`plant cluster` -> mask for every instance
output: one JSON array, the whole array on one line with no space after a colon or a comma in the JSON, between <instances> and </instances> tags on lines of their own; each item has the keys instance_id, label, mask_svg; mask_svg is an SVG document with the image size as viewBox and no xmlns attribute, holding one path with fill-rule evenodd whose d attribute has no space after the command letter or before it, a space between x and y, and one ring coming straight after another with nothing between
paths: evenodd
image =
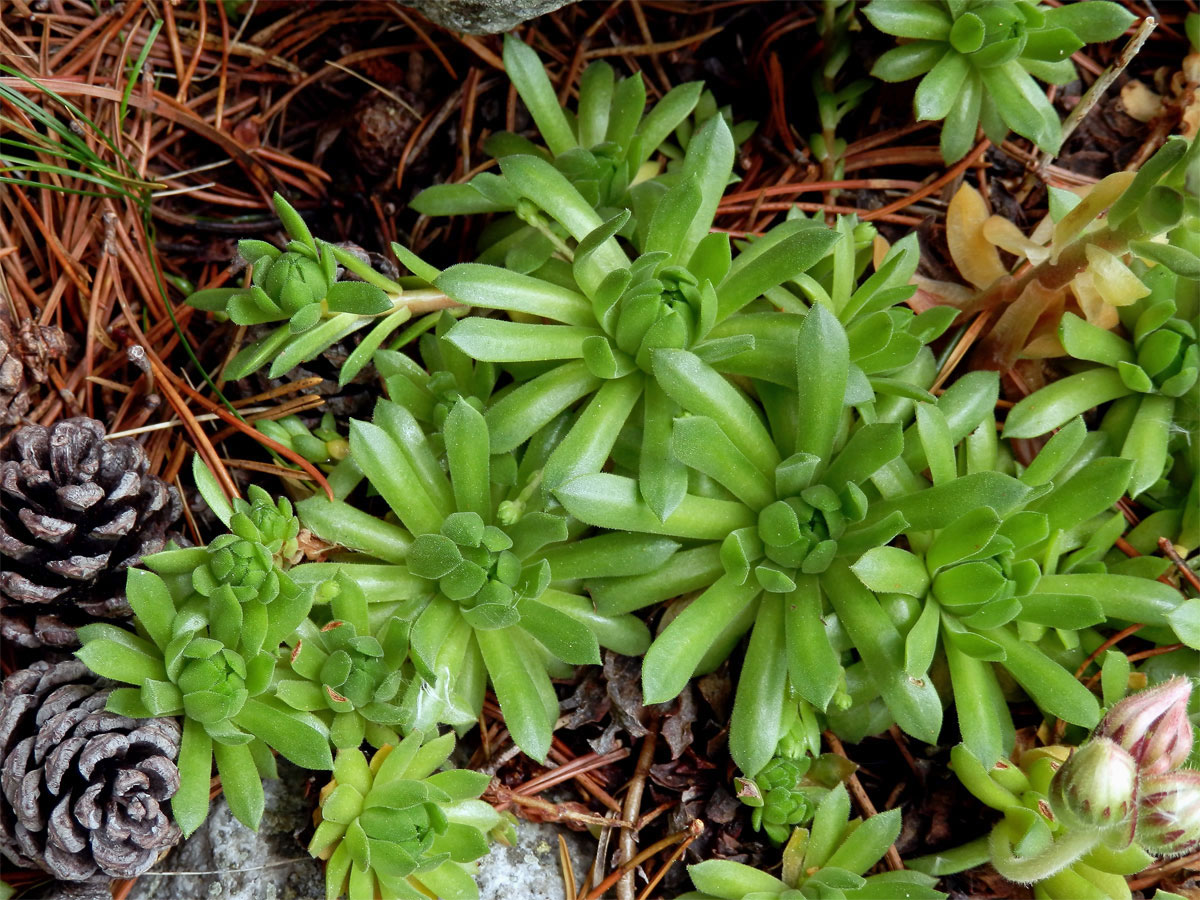
<instances>
[{"instance_id":1,"label":"plant cluster","mask_svg":"<svg viewBox=\"0 0 1200 900\"><path fill-rule=\"evenodd\" d=\"M327 860L328 896L472 896L469 866L507 826L479 797L487 776L439 769L455 743L438 725L464 730L478 720L489 685L516 746L544 762L560 712L553 680L600 661L601 648L641 658L644 702L665 703L730 659L737 676L728 744L755 827L785 847L781 877L718 859L690 868L699 898L942 897L932 886L948 865L867 875L900 833L901 810L850 820L847 765L819 753L822 730L853 742L895 727L928 745L961 737L954 768L971 792L1005 814L992 839L955 856L1063 896L1082 880L1105 891L1151 857L1186 852L1200 837L1194 816L1195 772L1179 768L1192 738L1181 682L1117 703L1134 675L1194 672L1200 655L1200 603L1163 580L1169 561L1125 554L1124 497L1152 504L1174 536L1194 533L1195 462L1171 459L1173 442L1195 441L1196 312L1192 198L1184 196L1195 151L1173 139L1135 175L1102 185L1057 219L1025 287L1070 273L1120 310L1112 322L1055 308L1063 348L1081 369L1022 400L998 423L999 375L975 370L940 386L941 343L961 309L943 305L915 312L916 236L883 249L873 226L844 215L831 224L794 214L760 236L737 241L712 226L743 135L695 84L676 88L647 113L643 83L597 62L583 74L577 110L561 108L532 49L509 37L504 61L547 146L500 134L489 144L500 171L428 190L416 203L427 214L504 213L487 232L479 261L438 269L396 244L412 278L385 279L348 250L314 239L299 215L277 196L288 246L242 241L248 284L196 293L190 301L244 326L275 325L232 359L224 375L237 378L268 364L274 378L359 328L373 325L341 370L343 380L369 371L383 388L369 419L264 422L260 430L322 469L328 492L288 482L295 504L256 488L230 500L202 463L192 467L199 491L227 531L203 547L169 547L127 573L136 634L104 623L81 628L79 657L98 674L132 686L113 690L107 707L129 717L183 720L173 817L186 835L205 819L214 761L235 816L256 827L276 751L307 769L333 770L309 850ZM1069 52L1129 24L1102 1L1088 14L1024 3L874 3L864 13L885 31L924 39L896 50L887 71L924 74L918 109L952 115L942 143L952 157L980 115L990 135L1003 123L1051 147L1058 134L1040 105L1016 115L1036 76L1061 80ZM1100 727L1071 757L1057 744L1019 755L1012 700L1075 740ZM1118 629L1166 649L1138 674L1116 650L1104 655L1102 699L1081 680ZM951 104L923 105L950 82L963 85ZM1091 431L1082 414L1107 403L1102 423ZM1013 443L1056 431L1031 453ZM319 562L305 556L310 536L324 542ZM639 611L664 608L653 632Z\"/></svg>"},{"instance_id":2,"label":"plant cluster","mask_svg":"<svg viewBox=\"0 0 1200 900\"><path fill-rule=\"evenodd\" d=\"M1049 153L1057 153L1062 137L1058 115L1035 79L1059 86L1077 78L1071 55L1087 44L1117 39L1134 20L1134 15L1117 3L1103 0L1053 6L1026 0L919 0L872 0L863 14L878 30L901 39L901 45L879 57L871 71L873 76L889 83L921 77L913 100L917 120L944 120L941 136L941 152L947 163L959 160L971 148L979 125L993 143L999 145L1011 129Z\"/></svg>"},{"instance_id":3,"label":"plant cluster","mask_svg":"<svg viewBox=\"0 0 1200 900\"><path fill-rule=\"evenodd\" d=\"M1185 678L1177 677L1115 703L1090 739L1076 749L1055 745L1024 750L1017 765L1005 758L988 767L963 744L952 751L952 769L973 795L1004 815L988 836L948 852L912 863L918 869L944 875L988 858L997 871L1014 882L1036 883L1038 895L1052 900L1085 897L1129 898L1131 894L1124 877L1142 870L1159 857L1180 857L1200 847L1200 782L1196 770L1183 767L1193 749L1193 727L1186 714L1192 684ZM1108 679L1111 690L1123 690L1114 679Z\"/></svg>"},{"instance_id":4,"label":"plant cluster","mask_svg":"<svg viewBox=\"0 0 1200 900\"><path fill-rule=\"evenodd\" d=\"M491 780L484 772L443 768L455 745L450 732L427 742L422 732L415 731L396 744L382 744L369 760L356 746L339 750L333 768L333 778L321 791L315 831L308 848L312 855L326 860L326 894L328 899L371 900L380 896L419 899L431 896L465 898L479 896L473 878L474 862L488 852L489 837L511 843L514 837L511 821L478 798Z\"/></svg>"},{"instance_id":5,"label":"plant cluster","mask_svg":"<svg viewBox=\"0 0 1200 900\"><path fill-rule=\"evenodd\" d=\"M812 817L812 828L795 828L784 849L782 869L778 877L743 864L724 860L709 860L689 867L689 874L698 891L683 895L680 900L816 900L848 900L889 897L937 900L947 895L934 889L936 879L919 871L903 870L864 875L882 859L897 837L902 826L900 810L892 810L864 820L850 818L850 799L845 787L839 784L823 798Z\"/></svg>"}]
</instances>

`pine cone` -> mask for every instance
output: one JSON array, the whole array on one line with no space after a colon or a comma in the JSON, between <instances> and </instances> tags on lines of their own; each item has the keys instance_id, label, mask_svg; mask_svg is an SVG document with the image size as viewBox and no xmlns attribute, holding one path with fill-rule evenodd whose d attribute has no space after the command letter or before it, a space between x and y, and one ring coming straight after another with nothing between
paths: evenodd
<instances>
[{"instance_id":1,"label":"pine cone","mask_svg":"<svg viewBox=\"0 0 1200 900\"><path fill-rule=\"evenodd\" d=\"M148 870L162 851L176 844L181 834L167 814L166 803L180 786L176 762L181 732L174 718L136 720L104 711L112 687L97 679L80 660L70 660L55 664L41 661L6 678L0 698L0 789L0 851L17 866L42 868L60 880L77 882L108 877L133 878Z\"/></svg>"},{"instance_id":2,"label":"pine cone","mask_svg":"<svg viewBox=\"0 0 1200 900\"><path fill-rule=\"evenodd\" d=\"M0 465L0 630L0 636L24 648L78 646L74 628L94 620L126 617L131 614L124 596L125 569L164 547L166 529L177 519L183 508L176 490L148 472L148 460L142 447L130 438L106 442L102 424L86 417L60 420L51 429L31 425L18 430Z\"/></svg>"},{"instance_id":3,"label":"pine cone","mask_svg":"<svg viewBox=\"0 0 1200 900\"><path fill-rule=\"evenodd\" d=\"M44 383L47 379L47 368L49 363L65 354L67 348L64 333L56 326L43 326L30 321L23 321L18 329L14 329L7 313L0 310L0 425L14 425L30 410L34 395L29 382Z\"/></svg>"}]
</instances>

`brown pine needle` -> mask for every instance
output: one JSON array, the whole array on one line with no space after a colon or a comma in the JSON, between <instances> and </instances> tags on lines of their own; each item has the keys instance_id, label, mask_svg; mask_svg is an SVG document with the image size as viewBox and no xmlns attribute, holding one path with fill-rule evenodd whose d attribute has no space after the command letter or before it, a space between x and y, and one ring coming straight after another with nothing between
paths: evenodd
<instances>
[{"instance_id":1,"label":"brown pine needle","mask_svg":"<svg viewBox=\"0 0 1200 900\"><path fill-rule=\"evenodd\" d=\"M567 844L561 832L557 837L560 862L564 884L564 897L568 900L573 900L576 895L576 879Z\"/></svg>"}]
</instances>

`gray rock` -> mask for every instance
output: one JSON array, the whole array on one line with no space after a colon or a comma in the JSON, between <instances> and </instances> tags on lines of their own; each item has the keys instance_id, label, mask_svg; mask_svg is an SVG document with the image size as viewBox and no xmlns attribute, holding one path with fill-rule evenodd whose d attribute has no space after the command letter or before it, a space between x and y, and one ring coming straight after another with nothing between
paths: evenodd
<instances>
[{"instance_id":1,"label":"gray rock","mask_svg":"<svg viewBox=\"0 0 1200 900\"><path fill-rule=\"evenodd\" d=\"M234 819L223 797L216 800L204 825L135 883L129 900L325 900L323 863L309 857L296 835L309 825L315 797L304 797L305 772L278 758L280 780L265 782L265 811L257 834ZM538 824L518 820L516 845L510 848L494 845L489 856L479 860L480 900L563 900L563 883L557 837L561 832L567 842L577 880L583 878L592 862L596 844L589 835L548 824Z\"/></svg>"},{"instance_id":2,"label":"gray rock","mask_svg":"<svg viewBox=\"0 0 1200 900\"><path fill-rule=\"evenodd\" d=\"M550 824L540 824L519 820L517 827L517 844L510 848L494 845L489 856L479 861L478 883L482 900L561 900L564 896L564 883L561 868L557 835L562 834L566 840L577 882L581 882L594 859L596 843L589 835Z\"/></svg>"},{"instance_id":3,"label":"gray rock","mask_svg":"<svg viewBox=\"0 0 1200 900\"><path fill-rule=\"evenodd\" d=\"M560 8L572 0L405 0L406 4L418 10L433 21L450 30L475 34L492 34L508 30L520 23Z\"/></svg>"},{"instance_id":4,"label":"gray rock","mask_svg":"<svg viewBox=\"0 0 1200 900\"><path fill-rule=\"evenodd\" d=\"M310 857L294 833L310 822L312 799L304 797L303 788L307 773L279 758L280 779L265 782L265 811L257 834L235 820L222 796L214 802L208 818L200 829L136 882L129 900L324 900L323 863Z\"/></svg>"}]
</instances>

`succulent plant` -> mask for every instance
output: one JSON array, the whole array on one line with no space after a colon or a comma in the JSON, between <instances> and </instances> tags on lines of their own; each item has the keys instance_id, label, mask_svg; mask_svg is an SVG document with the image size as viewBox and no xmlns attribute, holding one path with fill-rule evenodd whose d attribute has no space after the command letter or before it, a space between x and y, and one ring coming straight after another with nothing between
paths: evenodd
<instances>
[{"instance_id":1,"label":"succulent plant","mask_svg":"<svg viewBox=\"0 0 1200 900\"><path fill-rule=\"evenodd\" d=\"M845 787L839 784L827 793L816 808L811 829L795 828L783 851L783 866L779 877L744 864L726 860L709 860L687 867L696 891L682 895L679 900L802 900L820 898L835 900L864 900L868 898L903 897L915 900L937 900L947 895L934 889L937 879L913 870L900 870L863 876L882 858L901 831L901 810L894 809L863 820L850 818L850 799Z\"/></svg>"},{"instance_id":2,"label":"succulent plant","mask_svg":"<svg viewBox=\"0 0 1200 900\"><path fill-rule=\"evenodd\" d=\"M503 53L506 71L541 134L545 150L518 135L503 131L488 137L484 150L497 160L516 155L534 155L552 164L605 220L622 209L637 210L640 201L672 182L653 157L660 153L677 162L699 129L716 117L729 118L728 110L720 110L700 81L676 85L647 112L646 91L641 73L617 81L612 66L602 60L591 63L581 75L577 110L564 110L535 51L512 35L505 35ZM483 260L528 274L544 265L555 251L555 240L545 232L547 224L522 198L521 188L514 185L509 175L484 172L465 184L433 185L413 199L413 207L427 216L516 211L515 217L501 220L485 234ZM741 123L730 130L738 144L754 129L754 123Z\"/></svg>"},{"instance_id":3,"label":"succulent plant","mask_svg":"<svg viewBox=\"0 0 1200 900\"><path fill-rule=\"evenodd\" d=\"M1100 708L1067 668L1034 642L1050 627L1060 635L1114 621L1135 621L1174 629L1187 641L1196 641L1187 620L1193 614L1178 591L1149 578L1109 571L1096 563L1123 527L1123 516L1110 510L1124 492L1133 465L1128 460L1100 456L1085 449L1086 429L1078 418L1060 431L1019 476L1031 492L1003 516L990 508L972 509L931 535L909 535L910 550L888 546L869 550L851 567L862 583L885 601L904 637L905 663L912 678L927 678L935 654L944 655L964 743L987 765L1012 751L1015 732L993 663L1003 668L1049 713L1087 727L1096 723Z\"/></svg>"},{"instance_id":4,"label":"succulent plant","mask_svg":"<svg viewBox=\"0 0 1200 900\"><path fill-rule=\"evenodd\" d=\"M279 642L306 614L312 602L312 591L295 584L288 570L299 557L298 546L299 524L286 497L275 502L264 489L253 485L248 489L249 501L238 498L227 504L214 483L204 491L216 515L232 531L221 535L204 547L165 550L143 565L171 580L172 595L182 610L195 620L195 628L207 628L210 636L248 660L263 651L272 652ZM212 477L198 460L192 469L199 483L206 484Z\"/></svg>"},{"instance_id":5,"label":"succulent plant","mask_svg":"<svg viewBox=\"0 0 1200 900\"><path fill-rule=\"evenodd\" d=\"M380 350L375 354L374 364L382 377L388 399L406 407L421 423L440 429L453 406L461 398L466 398L480 409L493 392L500 374L498 366L489 362L476 362L446 338L458 319L447 311L440 314L433 329L418 338L418 349L423 367L407 355L393 350Z\"/></svg>"},{"instance_id":6,"label":"succulent plant","mask_svg":"<svg viewBox=\"0 0 1200 900\"><path fill-rule=\"evenodd\" d=\"M741 778L737 780L737 798L753 809L751 821L755 830L764 830L774 842L781 843L786 840L792 826L804 824L810 820L815 808L811 797L800 788L801 779L811 761L807 759L795 760L777 757L769 761L753 779Z\"/></svg>"},{"instance_id":7,"label":"succulent plant","mask_svg":"<svg viewBox=\"0 0 1200 900\"><path fill-rule=\"evenodd\" d=\"M474 861L487 854L489 837L511 841L512 827L504 816L478 798L491 780L485 773L453 769L440 771L455 746L451 732L426 742L424 733L414 732L396 745L388 744L376 751L369 762L358 748L339 749L333 768L333 780L321 790L321 803L314 816L318 825L308 848L312 855L326 860L326 897L330 900L345 896L352 900L369 900L381 896L404 898L446 897L479 898L473 877Z\"/></svg>"},{"instance_id":8,"label":"succulent plant","mask_svg":"<svg viewBox=\"0 0 1200 900\"><path fill-rule=\"evenodd\" d=\"M255 829L263 811L262 777L273 777L274 767L269 747L305 768L326 769L332 766L327 729L316 717L293 710L267 695L275 665L274 655L264 650L248 659L227 647L204 624L204 617L191 614L158 574L131 568L127 592L141 628L151 636L150 640L108 625L85 626L80 635L84 647L76 654L96 673L136 687L114 689L108 709L130 717L179 716L184 720L179 762L181 785L172 803L173 818L187 836L207 818L211 769L214 758L232 811L239 820ZM275 645L296 626L291 622L268 630L265 637Z\"/></svg>"},{"instance_id":9,"label":"succulent plant","mask_svg":"<svg viewBox=\"0 0 1200 900\"><path fill-rule=\"evenodd\" d=\"M853 58L852 33L860 28L855 15L862 7L851 0L824 0L817 25L822 47L822 65L812 76L813 92L816 99L821 131L810 136L809 145L813 155L821 164L824 178L828 180L841 180L844 176L843 157L847 147L845 139L836 136L836 130L841 121L860 104L873 85L871 79L861 78L845 83L839 83L843 68Z\"/></svg>"},{"instance_id":10,"label":"succulent plant","mask_svg":"<svg viewBox=\"0 0 1200 900\"><path fill-rule=\"evenodd\" d=\"M377 405L373 422L350 422L351 456L399 520L399 525L369 516L346 503L313 496L297 505L304 524L320 537L359 552L362 560L306 566L311 576L323 580L337 571L364 585L396 584L405 600L393 607L393 613L413 622L409 653L420 675L431 683L448 679L453 685L450 705L479 714L486 679L490 677L513 739L532 757L544 758L559 708L546 667L599 662L600 644L631 655L642 652L649 640L645 626L633 617L596 614L590 601L568 590L572 583L597 570L625 574L649 572L679 545L659 541L612 556L613 543L580 541L572 553L551 557L552 546L569 537L566 517L542 511L541 494L537 490L553 439L562 435L562 421L532 441L520 456L467 398L459 398L446 416L437 452L425 429L405 407L383 399ZM446 471L438 462L444 452Z\"/></svg>"},{"instance_id":11,"label":"succulent plant","mask_svg":"<svg viewBox=\"0 0 1200 900\"><path fill-rule=\"evenodd\" d=\"M393 615L372 633L365 593L354 581L340 573L322 587L322 593L332 594L328 602L332 619L322 626L307 618L285 642L291 651L281 664L273 688L276 697L289 706L314 713L328 725L332 746L341 749L359 748L365 738L374 748L399 742L398 729L409 730L416 716L403 705L413 681L412 666L404 667L408 652L408 624Z\"/></svg>"},{"instance_id":12,"label":"succulent plant","mask_svg":"<svg viewBox=\"0 0 1200 900\"><path fill-rule=\"evenodd\" d=\"M1200 849L1200 772L1182 769L1148 775L1141 780L1137 815L1136 838L1150 853L1160 857L1180 857Z\"/></svg>"},{"instance_id":13,"label":"succulent plant","mask_svg":"<svg viewBox=\"0 0 1200 900\"><path fill-rule=\"evenodd\" d=\"M1142 277L1154 287L1169 286L1172 290L1153 290L1143 299L1119 310L1133 342L1090 324L1069 312L1064 314L1059 327L1062 344L1072 358L1097 364L1043 387L1015 405L1006 419L1005 434L1011 437L1035 437L1060 426L1076 414L1116 400L1108 413L1106 429L1123 457L1135 463L1130 495L1138 496L1161 480L1169 468L1170 424L1175 417L1177 405L1188 403L1200 373L1200 346L1197 342L1197 330L1200 326L1200 297L1193 291L1181 297L1186 307L1180 310L1172 293L1177 276L1161 265Z\"/></svg>"},{"instance_id":14,"label":"succulent plant","mask_svg":"<svg viewBox=\"0 0 1200 900\"><path fill-rule=\"evenodd\" d=\"M265 419L256 423L256 428L268 437L287 447L314 464L331 467L347 457L349 453L348 440L338 431L336 421L332 413L325 413L315 428L308 428L297 414L274 420Z\"/></svg>"},{"instance_id":15,"label":"succulent plant","mask_svg":"<svg viewBox=\"0 0 1200 900\"><path fill-rule=\"evenodd\" d=\"M798 275L824 255L837 236L809 220L784 223L732 263L728 236L708 230L734 161L734 141L723 119L715 115L693 136L675 186L654 196L629 239L638 254L632 262L616 239L631 217L627 209L604 221L566 177L541 157L521 153L500 159L508 183L533 207L566 230L555 266L531 275L473 262L426 274L450 297L464 304L541 317L559 325L473 316L458 322L445 338L473 359L501 364L537 365L538 374L497 400L487 410L487 420L502 452L517 446L558 413L584 397L591 401L547 463L542 486L549 491L578 474L599 470L641 399L643 434L639 488L661 520L670 514L686 489L686 470L670 456L666 438L678 406L662 392L651 358L655 348L689 348L715 364L754 347L754 338L731 328L729 335L713 336L720 324L768 289Z\"/></svg>"},{"instance_id":16,"label":"succulent plant","mask_svg":"<svg viewBox=\"0 0 1200 900\"><path fill-rule=\"evenodd\" d=\"M225 379L245 378L270 362L270 378L276 378L353 333L374 323L374 327L343 365L339 380L344 384L356 375L388 336L417 313L451 305L442 294L429 290L419 279L409 279L403 284L381 275L351 251L315 239L301 216L278 192L274 196L274 207L290 240L283 250L261 240L241 240L238 245L238 256L251 267L251 282L247 287L201 289L190 294L186 302L199 309L226 314L236 325L250 326L284 322L242 350L224 367ZM339 278L339 265L361 280Z\"/></svg>"},{"instance_id":17,"label":"succulent plant","mask_svg":"<svg viewBox=\"0 0 1200 900\"><path fill-rule=\"evenodd\" d=\"M1004 814L989 835L961 846L907 862L911 867L935 875L946 875L988 861L1008 880L1035 884L1036 895L1056 900L1087 896L1132 897L1125 877L1151 866L1155 858L1181 855L1200 847L1200 818L1195 815L1200 786L1196 771L1178 768L1184 757L1178 751L1192 740L1185 713L1191 686L1178 678L1114 703L1092 737L1076 749L1057 745L1024 750L1017 765L1005 757L988 766L961 743L951 751L951 765L962 784L983 803Z\"/></svg>"},{"instance_id":18,"label":"succulent plant","mask_svg":"<svg viewBox=\"0 0 1200 900\"><path fill-rule=\"evenodd\" d=\"M772 842L780 844L787 840L794 826L808 824L822 799L855 771L856 766L843 757L830 753L819 755L819 735L818 746L805 752L790 752L798 749L781 738L779 751L755 776L735 778L736 795L742 803L752 808L751 823L756 830L764 831Z\"/></svg>"},{"instance_id":19,"label":"succulent plant","mask_svg":"<svg viewBox=\"0 0 1200 900\"><path fill-rule=\"evenodd\" d=\"M1029 491L1008 475L993 472L945 473L945 452L976 429L995 401L996 381L987 374L963 378L906 431L901 423L912 415L913 397L926 395L917 384L879 404L867 377L853 367L847 330L821 302L804 315L791 354L796 362L775 367L774 379L797 373L790 390L764 380L753 382L767 411L765 422L753 401L695 354L682 350L656 350L655 366L667 395L689 414L675 419L671 447L676 458L721 486L724 499L688 494L674 513L661 523L636 495L632 481L613 474L582 475L554 491L569 513L587 523L613 529L641 530L690 541L720 541L718 567L698 598L667 625L646 654L642 678L648 702L662 702L676 695L693 673L721 661L752 622L754 626L740 679L731 728L731 751L741 770L755 774L774 754L788 684L818 710L826 710L840 687L842 664L821 621L831 614L842 624L902 727L925 740L935 741L942 709L932 684L903 672L902 638L847 566L866 551L888 544L900 532L947 526L964 505L1012 509ZM925 414L938 417L948 444L939 450L930 439ZM937 469L934 488L916 472L927 466ZM669 582L674 567L670 561L657 577ZM642 590L643 604L659 598Z\"/></svg>"},{"instance_id":20,"label":"succulent plant","mask_svg":"<svg viewBox=\"0 0 1200 900\"><path fill-rule=\"evenodd\" d=\"M317 591L312 583L291 580L304 566L284 572L277 562L295 536L295 522L285 501L275 504L257 491L253 502L227 503L207 469L197 462L192 471L217 517L243 535L223 535L207 547L166 550L143 559L143 568L128 570L126 592L139 633L99 623L80 630L81 649L75 654L99 675L133 686L113 690L107 709L134 718L181 716L184 726L179 756L180 788L172 802L173 818L187 836L207 818L211 768L215 759L231 810L239 820L255 829L263 811L262 778L275 775L271 748L305 768L328 769L332 766L328 729L318 717L289 707L271 695L278 646L305 620Z\"/></svg>"},{"instance_id":21,"label":"succulent plant","mask_svg":"<svg viewBox=\"0 0 1200 900\"><path fill-rule=\"evenodd\" d=\"M992 143L999 145L1011 129L1049 152L1057 152L1062 138L1058 115L1034 79L1062 85L1077 78L1070 56L1087 44L1119 38L1135 17L1120 4L1104 0L1053 7L1023 0L931 0L915 4L906 0L872 0L863 14L880 31L901 38L902 44L877 59L871 75L890 83L922 77L913 101L917 120L944 120L941 138L942 157L949 163L959 160L971 147L979 123Z\"/></svg>"}]
</instances>

